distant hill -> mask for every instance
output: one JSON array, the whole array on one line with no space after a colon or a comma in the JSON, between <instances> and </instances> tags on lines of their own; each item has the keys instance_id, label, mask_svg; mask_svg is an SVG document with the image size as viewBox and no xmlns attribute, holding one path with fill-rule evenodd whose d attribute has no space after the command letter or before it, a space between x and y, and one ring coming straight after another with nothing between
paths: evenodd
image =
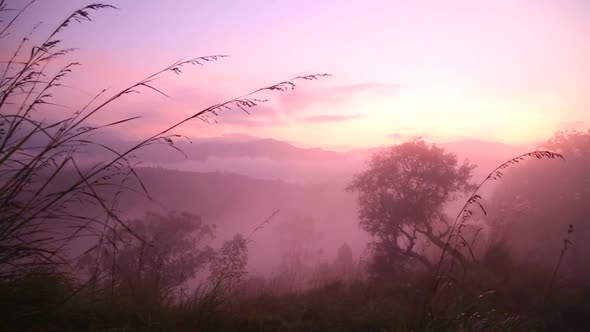
<instances>
[{"instance_id":1,"label":"distant hill","mask_svg":"<svg viewBox=\"0 0 590 332\"><path fill-rule=\"evenodd\" d=\"M289 181L318 183L323 182L348 182L353 174L361 170L372 154L381 148L375 147L345 151L333 151L321 148L310 148L300 147L280 140L251 137L221 137L217 138L198 138L191 143L177 138L174 145L184 152L184 155L164 144L156 144L145 147L136 153L137 159L145 165L198 172L227 172L246 175L261 179L281 179ZM467 139L437 144L449 152L455 153L460 161L467 159L478 166L475 172L476 177L482 176L507 159L530 150L529 148L504 144L497 142ZM118 139L114 137L104 143L121 151L132 145L131 141ZM95 148L88 153L88 161L101 160L108 152Z\"/></svg>"},{"instance_id":2,"label":"distant hill","mask_svg":"<svg viewBox=\"0 0 590 332\"><path fill-rule=\"evenodd\" d=\"M202 161L206 161L211 158L263 158L275 161L296 161L300 160L311 161L340 160L347 157L343 153L316 148L305 148L297 147L289 143L273 139L254 139L245 141L211 140L195 140L192 144L185 141L179 141L175 145L185 153L186 157L181 154L176 153L164 145L155 145L148 148L138 155L144 160L154 162Z\"/></svg>"}]
</instances>

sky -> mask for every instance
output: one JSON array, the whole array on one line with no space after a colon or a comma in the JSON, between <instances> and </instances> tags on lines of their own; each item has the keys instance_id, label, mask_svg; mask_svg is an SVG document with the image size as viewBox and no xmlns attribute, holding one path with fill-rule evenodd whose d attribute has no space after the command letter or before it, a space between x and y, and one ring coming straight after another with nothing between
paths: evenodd
<instances>
[{"instance_id":1,"label":"sky","mask_svg":"<svg viewBox=\"0 0 590 332\"><path fill-rule=\"evenodd\" d=\"M145 0L141 1L109 1L120 10L105 10L91 14L94 22L71 25L61 36L65 46L79 48L66 59L82 63L71 76L63 93L58 96L74 107L82 105L103 88L112 93L141 79L179 59L214 54L232 55L215 63L187 68L181 76L166 74L156 85L171 97L169 99L145 90L141 95L126 96L94 120L100 122L141 115L140 120L123 128L124 134L134 138L143 137L194 113L207 106L270 84L304 74L327 73L333 75L318 81L302 82L294 91L261 96L270 100L247 115L238 110L222 112L215 123L191 122L176 131L191 137L242 136L270 137L299 145L332 148L359 148L395 143L417 136L436 141L471 139L530 145L547 140L555 131L568 128L583 129L590 127L590 22L590 1L572 1L342 1L166 1ZM38 22L42 22L31 39L42 38L72 11L87 3L79 0L38 0L18 21L11 36L3 41L6 45L27 34ZM11 7L20 8L26 1L9 1ZM10 47L2 47L1 53L5 58Z\"/></svg>"}]
</instances>

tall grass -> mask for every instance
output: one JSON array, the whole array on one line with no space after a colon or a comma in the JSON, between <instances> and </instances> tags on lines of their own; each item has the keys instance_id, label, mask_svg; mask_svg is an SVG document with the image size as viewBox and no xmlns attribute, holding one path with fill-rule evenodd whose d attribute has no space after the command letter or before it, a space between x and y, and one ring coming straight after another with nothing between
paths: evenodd
<instances>
[{"instance_id":1,"label":"tall grass","mask_svg":"<svg viewBox=\"0 0 590 332\"><path fill-rule=\"evenodd\" d=\"M467 250L473 261L475 261L475 257L472 249L475 239L468 241L462 233L463 229L468 226L468 222L478 210L487 216L487 212L482 202L482 197L480 192L487 183L501 179L505 170L522 162L528 159L534 158L539 159L559 159L566 160L562 154L546 150L538 150L525 153L504 162L491 171L475 188L471 194L467 199L457 214L451 226L448 236L437 263L434 278L431 289L423 307L421 322L422 326L427 323L428 317L432 317L432 306L435 298L442 285L446 283L453 284L457 279L452 276L453 270L455 266L455 259L452 255L449 263L445 265L445 259L450 248L452 247L456 250ZM567 246L568 242L564 241L565 246L559 261L560 263ZM463 262L462 267L464 272L468 267Z\"/></svg>"},{"instance_id":2,"label":"tall grass","mask_svg":"<svg viewBox=\"0 0 590 332\"><path fill-rule=\"evenodd\" d=\"M299 81L315 80L328 74L304 75L256 89L246 94L217 103L200 110L166 128L159 130L125 150L118 150L93 138L92 134L130 122L137 121L139 117L129 117L98 125L94 124L97 115L109 111L109 107L125 95L145 91L166 94L155 86L155 81L167 73L181 74L185 67L217 61L228 56L221 54L179 60L157 72L109 96L103 89L84 106L64 116L54 113L51 120L41 120L37 112L53 107L53 93L64 88L63 81L80 63L72 62L58 69L54 69L56 62L74 49L62 47L61 33L73 24L91 20L91 12L116 8L105 4L92 4L75 11L64 20L38 45L31 45L27 37L23 38L3 67L0 82L0 279L7 279L41 270L45 272L68 263L65 250L73 240L85 236L91 236L97 239L107 232L116 232L117 226L142 240L120 217L116 207L117 198L124 190L137 190L149 197L149 192L135 171L136 162L133 156L139 150L153 144L164 144L176 150L175 140L183 137L173 132L185 123L195 120L206 121L224 111L237 109L245 112L265 101L256 97L263 91L285 91L294 89ZM89 165L85 164L82 151L91 146L107 151L109 157ZM1 38L5 38L21 14L34 4L33 0L15 14L2 29ZM98 206L102 212L97 216L76 213L72 206ZM1 14L11 14L4 0L0 5ZM104 194L106 188L112 188L113 195ZM63 177L69 178L67 184L63 185Z\"/></svg>"},{"instance_id":3,"label":"tall grass","mask_svg":"<svg viewBox=\"0 0 590 332\"><path fill-rule=\"evenodd\" d=\"M501 179L504 171L510 167L518 164L530 158L542 159L544 158L553 159L558 158L565 160L564 156L555 152L544 150L531 151L510 159L499 165L493 170L478 184L462 206L455 218L438 261L436 272L437 276L442 273L443 263L445 257L449 250L450 246L454 245L456 250L461 246L470 250L470 257L474 258L470 243L467 240L461 233L462 228L466 227L467 223L477 210L480 210L484 215L488 214L481 201L482 197L480 194L481 189L489 182ZM440 278L438 278L434 288L435 292L440 283Z\"/></svg>"},{"instance_id":4,"label":"tall grass","mask_svg":"<svg viewBox=\"0 0 590 332\"><path fill-rule=\"evenodd\" d=\"M546 294L545 298L545 302L550 300L559 270L561 266L565 255L569 248L573 243L570 239L570 235L574 232L574 227L571 223L568 227L566 235L563 239L563 246L561 250L557 261L552 273L551 277Z\"/></svg>"}]
</instances>

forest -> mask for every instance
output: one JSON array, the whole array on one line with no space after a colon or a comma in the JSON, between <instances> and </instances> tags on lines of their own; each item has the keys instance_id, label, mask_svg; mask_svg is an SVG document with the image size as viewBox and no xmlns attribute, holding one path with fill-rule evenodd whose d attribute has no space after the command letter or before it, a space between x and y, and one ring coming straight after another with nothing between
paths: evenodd
<instances>
[{"instance_id":1,"label":"forest","mask_svg":"<svg viewBox=\"0 0 590 332\"><path fill-rule=\"evenodd\" d=\"M318 72L252 88L175 118L172 122L158 121L145 135L125 136L142 123L139 115L117 112L116 104L154 94L173 104L160 79L182 81L188 73L224 60L224 54L180 59L118 90L106 88L87 98L81 106L62 107L82 67L67 41L68 33L117 8L106 4L92 4L73 11L49 30L20 31L18 21L37 1L23 3L0 0L2 58L0 85L0 331L568 331L590 330L590 129L564 129L544 133L543 140L530 149L476 139L441 141L422 135L411 135L384 145L344 149L294 143L288 140L251 137L203 137L182 130L193 123L216 130L224 125L224 114L255 119L274 100L320 88L332 74Z\"/></svg>"}]
</instances>

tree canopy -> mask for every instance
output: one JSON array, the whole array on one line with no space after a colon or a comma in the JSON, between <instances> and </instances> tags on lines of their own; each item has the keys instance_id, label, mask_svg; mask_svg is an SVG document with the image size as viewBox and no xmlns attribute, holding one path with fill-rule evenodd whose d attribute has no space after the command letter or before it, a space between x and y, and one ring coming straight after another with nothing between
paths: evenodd
<instances>
[{"instance_id":1,"label":"tree canopy","mask_svg":"<svg viewBox=\"0 0 590 332\"><path fill-rule=\"evenodd\" d=\"M412 265L417 262L428 268L433 267L426 253L426 247L432 244L441 249L445 245L444 237L448 235L450 227L444 212L445 204L455 200L474 188L470 181L471 173L475 166L466 161L459 164L456 156L434 145L429 145L419 138L411 141L384 149L374 154L369 162L366 170L354 176L347 189L358 193L360 226L373 237L374 265L389 269ZM465 257L455 249L449 253L463 262Z\"/></svg>"},{"instance_id":2,"label":"tree canopy","mask_svg":"<svg viewBox=\"0 0 590 332\"><path fill-rule=\"evenodd\" d=\"M590 248L587 241L590 231L587 226L590 219L590 212L587 207L590 197L590 130L585 132L579 131L564 131L557 134L542 146L565 156L565 161L545 160L524 163L521 167L511 169L499 184L491 200L487 222L492 227L493 241L498 241L508 245L517 256L545 264L553 264L553 259L561 249L564 240L567 236L573 243L567 258L571 264L565 264L578 272L578 276L582 276L581 272L586 271L585 275L590 274L590 264L582 255Z\"/></svg>"},{"instance_id":3,"label":"tree canopy","mask_svg":"<svg viewBox=\"0 0 590 332\"><path fill-rule=\"evenodd\" d=\"M214 257L214 250L206 243L213 238L214 227L202 222L200 217L186 212L180 213L171 212L165 215L153 212L147 212L143 218L139 218L128 221L128 225L133 228L133 234L130 229L114 228L107 232L98 245L100 250L92 250L81 264L87 265L89 271L95 279L102 279L106 281L105 286L112 292L118 289L134 293L142 293L156 298L170 295L175 289L194 276L199 271L206 269Z\"/></svg>"}]
</instances>

